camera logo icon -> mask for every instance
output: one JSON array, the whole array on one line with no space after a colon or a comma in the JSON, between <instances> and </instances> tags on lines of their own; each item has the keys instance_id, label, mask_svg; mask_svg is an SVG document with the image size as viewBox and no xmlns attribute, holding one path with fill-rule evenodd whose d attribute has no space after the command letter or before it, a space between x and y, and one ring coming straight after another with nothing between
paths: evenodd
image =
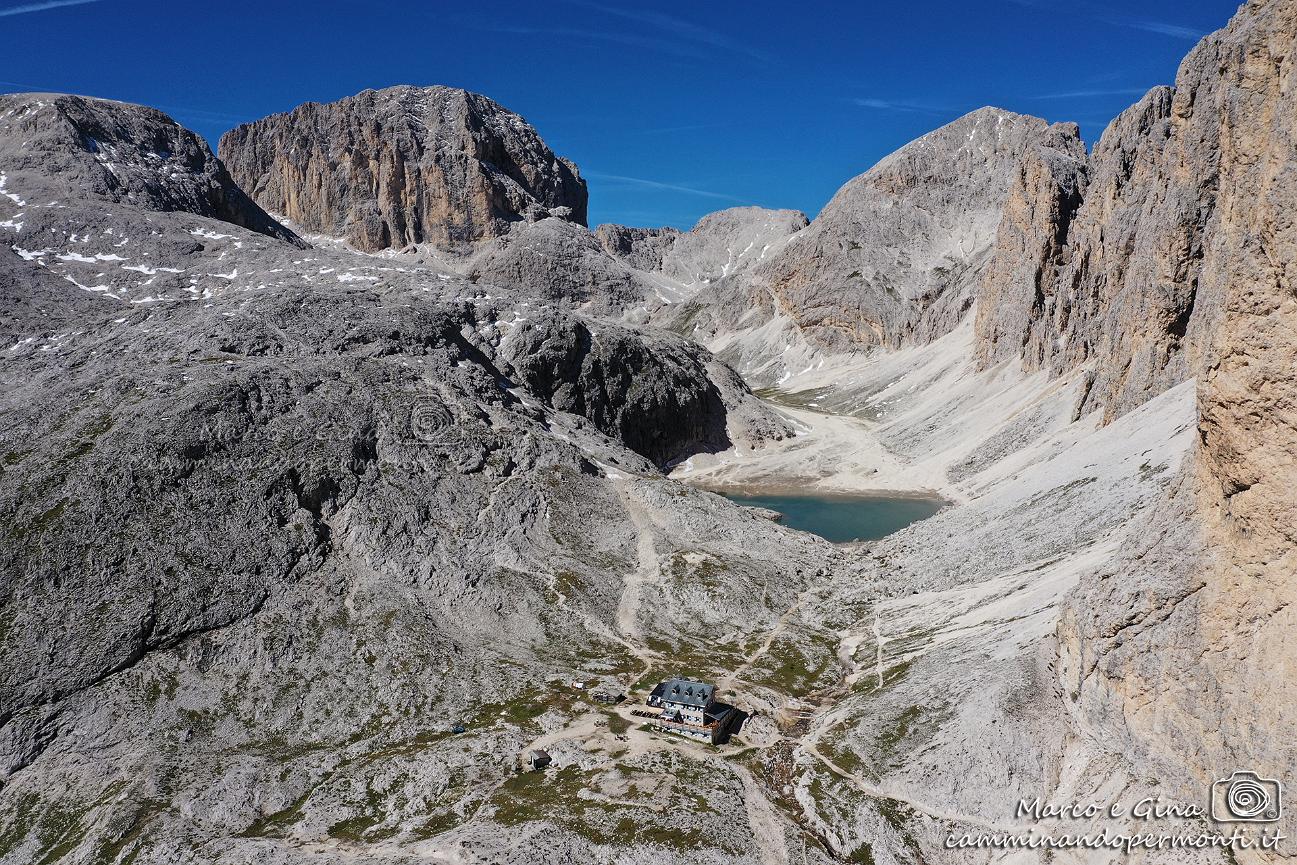
<instances>
[{"instance_id":1,"label":"camera logo icon","mask_svg":"<svg viewBox=\"0 0 1297 865\"><path fill-rule=\"evenodd\" d=\"M1211 786L1210 814L1215 822L1277 822L1282 814L1282 784L1279 780L1262 778L1257 773L1248 771L1236 771L1228 777L1217 780Z\"/></svg>"}]
</instances>

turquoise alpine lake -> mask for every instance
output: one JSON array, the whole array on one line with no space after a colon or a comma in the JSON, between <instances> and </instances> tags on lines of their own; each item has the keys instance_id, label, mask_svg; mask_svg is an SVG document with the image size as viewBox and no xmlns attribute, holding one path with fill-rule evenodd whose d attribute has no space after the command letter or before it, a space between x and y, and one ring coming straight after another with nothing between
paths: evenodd
<instances>
[{"instance_id":1,"label":"turquoise alpine lake","mask_svg":"<svg viewBox=\"0 0 1297 865\"><path fill-rule=\"evenodd\" d=\"M946 504L942 499L928 497L872 495L750 494L719 492L726 498L741 505L771 509L783 515L781 525L816 534L835 543L878 539L937 513Z\"/></svg>"}]
</instances>

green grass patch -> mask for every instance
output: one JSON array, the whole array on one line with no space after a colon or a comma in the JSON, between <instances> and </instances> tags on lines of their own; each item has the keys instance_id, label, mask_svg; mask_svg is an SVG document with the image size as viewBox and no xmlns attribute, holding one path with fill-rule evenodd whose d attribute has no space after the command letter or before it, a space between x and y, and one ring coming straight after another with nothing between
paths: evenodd
<instances>
[{"instance_id":1,"label":"green grass patch","mask_svg":"<svg viewBox=\"0 0 1297 865\"><path fill-rule=\"evenodd\" d=\"M890 727L885 729L877 738L875 743L876 747L881 754L888 756L892 755L898 745L909 737L914 728L924 715L924 711L921 707L912 705L903 710L892 723Z\"/></svg>"},{"instance_id":2,"label":"green grass patch","mask_svg":"<svg viewBox=\"0 0 1297 865\"><path fill-rule=\"evenodd\" d=\"M0 856L8 852L26 839L34 827L37 843L37 853L40 857L32 865L49 865L67 855L83 841L87 831L83 823L87 809L81 804L65 800L49 801L30 793L21 799L15 813L15 820L5 830L0 839Z\"/></svg>"},{"instance_id":3,"label":"green grass patch","mask_svg":"<svg viewBox=\"0 0 1297 865\"><path fill-rule=\"evenodd\" d=\"M95 865L125 865L135 859L141 849L144 833L155 816L163 812L168 804L164 800L147 799L141 801L131 820L131 826L121 837L102 843L90 861Z\"/></svg>"},{"instance_id":4,"label":"green grass patch","mask_svg":"<svg viewBox=\"0 0 1297 865\"><path fill-rule=\"evenodd\" d=\"M800 409L814 409L823 407L818 404L832 394L833 389L829 387L815 388L799 391L785 391L776 387L756 389L753 394L760 398L777 405ZM811 403L818 403L813 407Z\"/></svg>"},{"instance_id":5,"label":"green grass patch","mask_svg":"<svg viewBox=\"0 0 1297 865\"><path fill-rule=\"evenodd\" d=\"M914 809L902 802L889 798L875 799L875 805L880 814L896 829L904 834L906 827L915 814Z\"/></svg>"},{"instance_id":6,"label":"green grass patch","mask_svg":"<svg viewBox=\"0 0 1297 865\"><path fill-rule=\"evenodd\" d=\"M246 829L238 837L253 837L282 838L286 837L290 828L301 820L304 806L318 785L311 787L287 807L256 820Z\"/></svg>"},{"instance_id":7,"label":"green grass patch","mask_svg":"<svg viewBox=\"0 0 1297 865\"><path fill-rule=\"evenodd\" d=\"M692 853L716 847L716 839L700 823L698 818L715 813L704 793L710 789L709 776L702 766L694 767L681 757L670 773L675 779L667 806L657 813L648 809L655 800L646 798L643 804L622 798L610 802L596 792L600 773L587 773L574 766L543 772L522 772L511 777L492 793L488 801L494 810L493 820L508 826L543 821L557 825L593 843L615 846L639 846L657 844ZM648 774L619 763L614 772L626 775ZM674 821L682 814L691 815L692 820L683 824Z\"/></svg>"},{"instance_id":8,"label":"green grass patch","mask_svg":"<svg viewBox=\"0 0 1297 865\"><path fill-rule=\"evenodd\" d=\"M724 562L709 556L705 556L693 563L681 552L672 553L670 567L673 578L676 582L688 586L696 586L709 591L717 591L727 586L730 582L730 566Z\"/></svg>"},{"instance_id":9,"label":"green grass patch","mask_svg":"<svg viewBox=\"0 0 1297 865\"><path fill-rule=\"evenodd\" d=\"M465 818L453 811L446 811L432 814L410 832L411 836L414 840L426 840L453 830L464 822Z\"/></svg>"},{"instance_id":10,"label":"green grass patch","mask_svg":"<svg viewBox=\"0 0 1297 865\"><path fill-rule=\"evenodd\" d=\"M67 500L61 500L57 504L40 514L24 526L19 526L16 522L10 526L10 534L13 539L19 541L42 534L47 530L59 522L68 504Z\"/></svg>"},{"instance_id":11,"label":"green grass patch","mask_svg":"<svg viewBox=\"0 0 1297 865\"><path fill-rule=\"evenodd\" d=\"M575 696L560 689L540 691L529 691L508 701L484 704L468 709L461 722L468 732L490 728L502 723L530 731L539 731L538 719L549 711L566 713Z\"/></svg>"},{"instance_id":12,"label":"green grass patch","mask_svg":"<svg viewBox=\"0 0 1297 865\"><path fill-rule=\"evenodd\" d=\"M871 845L866 842L861 842L848 856L847 861L859 865L875 865L875 860L873 854Z\"/></svg>"},{"instance_id":13,"label":"green grass patch","mask_svg":"<svg viewBox=\"0 0 1297 865\"><path fill-rule=\"evenodd\" d=\"M750 681L791 696L800 697L836 685L836 678L833 674L837 667L837 640L821 634L800 634L801 640L795 640L786 636L776 640L762 656L756 660L744 676Z\"/></svg>"},{"instance_id":14,"label":"green grass patch","mask_svg":"<svg viewBox=\"0 0 1297 865\"><path fill-rule=\"evenodd\" d=\"M674 643L662 638L649 636L644 639L648 648L662 657L662 662L635 683L634 688L648 690L664 679L675 676L684 676L714 683L743 664L746 659L742 646L730 644L715 644L707 645L705 641L693 642L687 639L679 643Z\"/></svg>"}]
</instances>

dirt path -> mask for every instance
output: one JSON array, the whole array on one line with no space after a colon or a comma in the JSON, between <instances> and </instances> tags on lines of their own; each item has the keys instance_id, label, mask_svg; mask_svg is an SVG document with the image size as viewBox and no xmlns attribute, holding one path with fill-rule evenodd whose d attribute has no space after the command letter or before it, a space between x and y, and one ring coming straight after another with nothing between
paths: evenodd
<instances>
[{"instance_id":1,"label":"dirt path","mask_svg":"<svg viewBox=\"0 0 1297 865\"><path fill-rule=\"evenodd\" d=\"M767 635L760 646L745 659L743 663L732 671L720 681L719 686L720 690L731 690L735 682L741 680L742 676L757 660L768 652L775 641L779 636L785 632L790 621L803 604L809 595L816 591L817 587L812 586L800 593L795 601L777 619L775 625Z\"/></svg>"},{"instance_id":2,"label":"dirt path","mask_svg":"<svg viewBox=\"0 0 1297 865\"><path fill-rule=\"evenodd\" d=\"M645 674L650 663L645 656L646 650L629 640L587 611L575 609L570 605L568 596L558 588L557 574L531 571L535 575L548 580L549 588L556 598L555 606L581 619L584 628L593 634L623 646L645 664L645 668L639 675Z\"/></svg>"},{"instance_id":3,"label":"dirt path","mask_svg":"<svg viewBox=\"0 0 1297 865\"><path fill-rule=\"evenodd\" d=\"M562 728L535 738L527 746L523 753L533 750L544 749L558 742L575 738L581 738L585 740L592 738L604 738L607 733L606 719L600 713L592 711L577 717L573 722ZM605 723L602 727L597 723L601 720Z\"/></svg>"},{"instance_id":4,"label":"dirt path","mask_svg":"<svg viewBox=\"0 0 1297 865\"><path fill-rule=\"evenodd\" d=\"M998 823L976 816L947 811L922 801L911 798L905 794L881 788L857 774L848 771L819 752L814 743L799 740L800 750L816 758L827 768L850 783L867 796L894 800L904 804L935 819L950 823L975 826L992 831L1006 833L1023 833L1031 827Z\"/></svg>"},{"instance_id":5,"label":"dirt path","mask_svg":"<svg viewBox=\"0 0 1297 865\"><path fill-rule=\"evenodd\" d=\"M641 504L635 499L633 490L627 483L618 483L618 492L629 515L638 533L636 569L624 576L622 594L616 614L617 627L636 655L645 665L646 673L657 657L643 645L643 638L638 619L645 585L659 583L662 579L661 561L656 546L656 525Z\"/></svg>"},{"instance_id":6,"label":"dirt path","mask_svg":"<svg viewBox=\"0 0 1297 865\"><path fill-rule=\"evenodd\" d=\"M748 820L762 865L789 865L788 849L785 842L784 819L767 797L761 786L746 768L733 764L731 768L741 779L744 786L744 803Z\"/></svg>"},{"instance_id":7,"label":"dirt path","mask_svg":"<svg viewBox=\"0 0 1297 865\"><path fill-rule=\"evenodd\" d=\"M613 626L583 614L586 629L626 646L645 666L638 679L663 660L644 645L644 634L639 617L646 587L658 585L664 580L659 529L649 510L637 497L633 480L618 483L618 492L637 533L635 567L623 575L623 585ZM642 721L630 713L640 704L633 700L612 710L631 725L625 734L613 734L600 711L583 713L566 726L531 740L526 750L549 748L565 741L576 740L584 750L620 751L622 760L647 753L673 751L701 760L719 759L690 742L665 740L640 729ZM776 735L770 741L749 743L759 748L785 740L870 798L896 800L927 816L946 823L1001 832L1022 832L1024 827L1000 824L977 816L952 812L875 784L833 762L816 748L820 737L836 723L833 702L814 711L818 719L804 735L793 737ZM753 853L762 865L790 865L786 833L789 817L769 799L760 782L748 769L733 761L725 761L726 768L738 775L744 786L744 805L753 843ZM799 612L823 587L814 583L799 593L790 606L781 613L758 647L717 684L723 690L732 690L737 682L795 623ZM865 625L878 643L882 643L878 620ZM562 607L568 608L568 598L554 585L550 586ZM859 675L875 660L852 666Z\"/></svg>"}]
</instances>

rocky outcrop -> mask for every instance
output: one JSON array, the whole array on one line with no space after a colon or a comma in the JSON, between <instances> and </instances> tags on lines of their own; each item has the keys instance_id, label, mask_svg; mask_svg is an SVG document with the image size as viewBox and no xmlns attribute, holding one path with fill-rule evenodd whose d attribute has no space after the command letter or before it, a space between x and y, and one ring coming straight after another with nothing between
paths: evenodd
<instances>
[{"instance_id":1,"label":"rocky outcrop","mask_svg":"<svg viewBox=\"0 0 1297 865\"><path fill-rule=\"evenodd\" d=\"M2 200L5 207L71 197L75 202L90 198L161 212L184 212L220 220L301 245L296 236L271 218L244 194L203 140L156 109L106 100L59 94L13 94L0 97L0 170L10 187L23 190L21 197Z\"/></svg>"},{"instance_id":2,"label":"rocky outcrop","mask_svg":"<svg viewBox=\"0 0 1297 865\"><path fill-rule=\"evenodd\" d=\"M686 233L606 227L593 235L566 217L519 209L463 263L472 278L326 246L305 259L291 246L197 212L202 185L151 180L142 148L115 187L77 152L0 175L0 763L0 861L204 862L432 857L511 861L965 861L945 840L969 827L1007 828L1018 797L1087 802L1115 793L1202 803L1204 783L1238 768L1286 780L1297 774L1292 705L1297 448L1296 3L1256 0L1186 60L1174 89L1157 89L1116 121L1087 161L1072 128L985 110L935 133L849 184L820 228L733 211ZM794 356L799 439L781 455L808 471L798 482L941 483L960 496L937 516L874 543L836 548L661 475L660 466L702 450L751 466L734 426L775 438L788 431L722 363L687 341L561 308L596 304L707 279L714 316L693 297L674 305L678 330L758 328L778 315L761 348ZM750 709L737 759L664 745L562 683L595 677L624 687L667 663L725 682ZM827 363L790 337L850 348L926 341L964 322L939 345ZM550 773L516 773L517 756L543 742L556 758ZM1072 406L1110 415L1069 423ZM1021 377L1015 363L1063 375ZM382 220L411 212L399 195Z\"/></svg>"},{"instance_id":3,"label":"rocky outcrop","mask_svg":"<svg viewBox=\"0 0 1297 865\"><path fill-rule=\"evenodd\" d=\"M689 647L737 621L736 639L755 645L825 563L828 544L766 523L720 498L669 481L633 446L662 460L710 440L723 445L736 414L759 422L761 407L706 351L678 340L584 320L539 297L421 267L326 246L305 257L293 246L200 216L68 195L58 208L23 206L20 228L0 225L0 700L0 861L206 862L308 860L290 837L365 847L383 838L404 849L473 850L503 861L541 822L558 835L541 854L570 861L663 857L628 835L586 833L580 807L543 815L492 814L521 800L507 787L517 755L537 736L586 716L583 699L557 701L546 677L638 677L640 629ZM729 768L711 766L710 810L689 820L731 851L751 848L741 784ZM582 786L616 785L626 761L608 756ZM28 196L33 175L10 175L1 203ZM643 774L668 791L672 773L649 754ZM644 555L644 577L659 555L664 579L631 592ZM701 603L697 570L709 580Z\"/></svg>"},{"instance_id":4,"label":"rocky outcrop","mask_svg":"<svg viewBox=\"0 0 1297 865\"><path fill-rule=\"evenodd\" d=\"M516 326L501 346L501 356L521 384L559 410L585 416L600 430L625 442L631 449L662 465L690 452L723 450L731 444L726 432L726 407L720 391L708 375L706 351L669 333L655 339L610 325L598 325L573 317L527 321Z\"/></svg>"},{"instance_id":5,"label":"rocky outcrop","mask_svg":"<svg viewBox=\"0 0 1297 865\"><path fill-rule=\"evenodd\" d=\"M425 244L460 252L479 242L506 234L514 223L554 216L585 225L587 190L574 165L554 154L525 120L488 98L454 88L401 86L359 94L330 104L307 103L289 112L237 127L222 137L219 150L234 177L261 205L311 232L341 237L363 252Z\"/></svg>"},{"instance_id":6,"label":"rocky outcrop","mask_svg":"<svg viewBox=\"0 0 1297 865\"><path fill-rule=\"evenodd\" d=\"M1170 88L1156 88L1112 122L1093 151L1090 182L1085 201L1069 229L1070 262L1059 271L1054 304L1041 307L1041 318L1053 320L1046 328L1058 334L1054 346L1042 345L1041 359L1059 371L1093 360L1095 380L1083 410L1103 407L1109 420L1189 377L1188 352L1190 342L1200 343L1210 330L1215 301L1195 295L1203 234L1213 216L1216 148L1206 141L1178 140L1173 128L1177 97Z\"/></svg>"},{"instance_id":7,"label":"rocky outcrop","mask_svg":"<svg viewBox=\"0 0 1297 865\"><path fill-rule=\"evenodd\" d=\"M119 313L119 306L103 295L86 292L68 292L68 283L35 262L26 262L7 245L0 243L0 308L5 311L0 317L0 344L8 348L32 338L34 332L67 332L85 325L87 321L100 320Z\"/></svg>"},{"instance_id":8,"label":"rocky outcrop","mask_svg":"<svg viewBox=\"0 0 1297 865\"><path fill-rule=\"evenodd\" d=\"M582 306L587 304L593 310L614 315L644 302L654 292L650 282L605 252L593 234L583 226L555 218L548 218L520 226L507 235L486 243L468 260L467 273L473 281L516 289L536 297Z\"/></svg>"},{"instance_id":9,"label":"rocky outcrop","mask_svg":"<svg viewBox=\"0 0 1297 865\"><path fill-rule=\"evenodd\" d=\"M1041 367L1045 353L1054 350L1052 322L1042 311L1053 307L1058 289L1055 277L1068 260L1068 230L1082 200L1088 176L1088 165L1084 147L1072 134L1061 130L1062 140L1055 139L1054 146L1030 146L1019 164L997 229L994 252L976 288L976 352L983 367L1005 359L1021 359L1027 370Z\"/></svg>"},{"instance_id":10,"label":"rocky outcrop","mask_svg":"<svg viewBox=\"0 0 1297 865\"><path fill-rule=\"evenodd\" d=\"M805 216L798 211L777 211L754 207L729 209L707 216L687 233L670 228L644 229L602 224L594 233L566 220L551 218L516 227L511 233L481 245L468 259L463 270L475 281L510 287L551 300L574 304L590 312L642 321L648 311L688 298L710 283L750 270L807 224Z\"/></svg>"},{"instance_id":11,"label":"rocky outcrop","mask_svg":"<svg viewBox=\"0 0 1297 865\"><path fill-rule=\"evenodd\" d=\"M606 224L599 226L594 233L605 250L634 268L662 274L686 287L695 289L726 277L750 270L769 258L793 235L805 228L809 222L804 214L794 210L775 210L757 207L738 207L715 212L704 217L689 231L683 232L671 228L645 229Z\"/></svg>"},{"instance_id":12,"label":"rocky outcrop","mask_svg":"<svg viewBox=\"0 0 1297 865\"><path fill-rule=\"evenodd\" d=\"M593 232L599 243L606 252L620 259L630 266L640 270L653 271L661 269L665 257L682 232L673 227L649 228L633 227L607 223L598 226Z\"/></svg>"}]
</instances>

